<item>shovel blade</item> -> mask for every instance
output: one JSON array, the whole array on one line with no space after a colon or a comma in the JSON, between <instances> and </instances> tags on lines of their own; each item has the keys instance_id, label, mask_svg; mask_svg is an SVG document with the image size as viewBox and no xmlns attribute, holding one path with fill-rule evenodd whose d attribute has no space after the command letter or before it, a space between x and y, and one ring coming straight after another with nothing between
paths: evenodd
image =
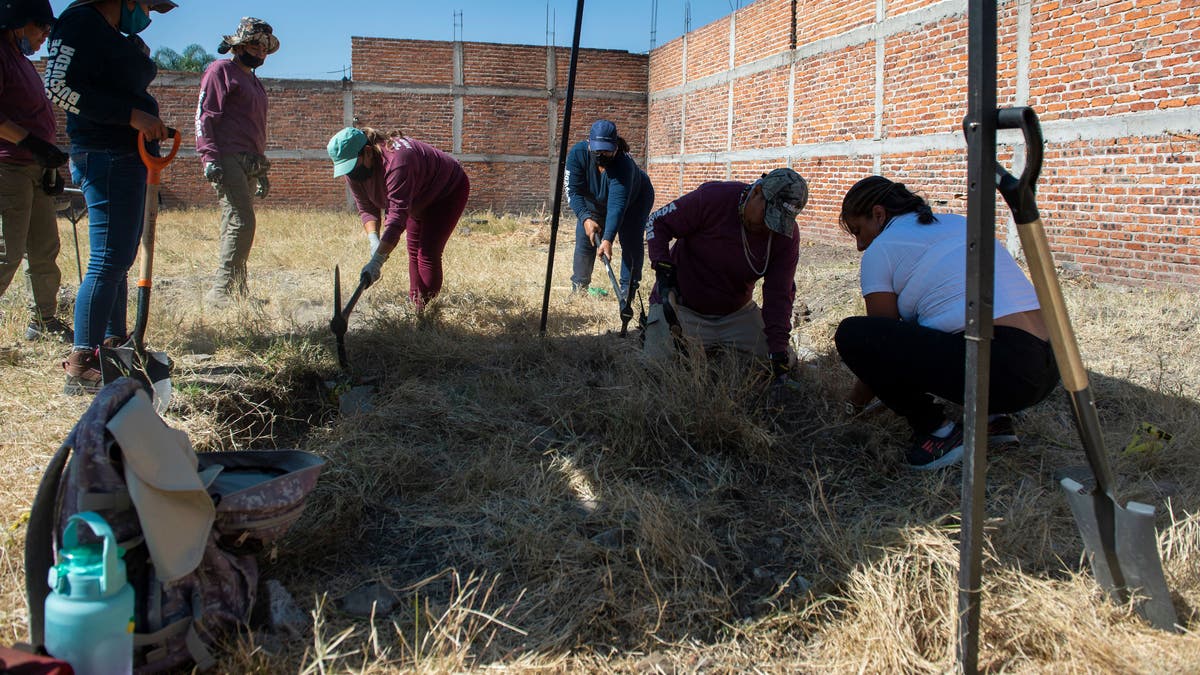
<instances>
[{"instance_id":1,"label":"shovel blade","mask_svg":"<svg viewBox=\"0 0 1200 675\"><path fill-rule=\"evenodd\" d=\"M146 351L144 359L140 358L133 347L124 346L116 348L100 348L100 355L102 382L106 385L122 377L128 377L139 382L151 398L156 412L162 414L168 407L172 390L170 375L172 364L165 352L155 351Z\"/></svg>"},{"instance_id":2,"label":"shovel blade","mask_svg":"<svg viewBox=\"0 0 1200 675\"><path fill-rule=\"evenodd\" d=\"M1069 477L1062 477L1059 483L1066 495L1097 580L1117 602L1123 602L1130 592L1135 596L1137 612L1157 629L1178 632L1177 618L1165 577L1157 545L1154 506L1131 501L1123 508L1106 495L1097 493ZM1104 522L1111 522L1111 536L1105 531ZM1111 518L1104 513L1111 508ZM1117 583L1122 578L1125 584Z\"/></svg>"}]
</instances>

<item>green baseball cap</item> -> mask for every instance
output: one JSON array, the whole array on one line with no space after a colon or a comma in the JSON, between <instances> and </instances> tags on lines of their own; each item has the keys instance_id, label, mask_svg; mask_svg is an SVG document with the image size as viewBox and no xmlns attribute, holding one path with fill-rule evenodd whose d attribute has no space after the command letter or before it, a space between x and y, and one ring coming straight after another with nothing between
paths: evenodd
<instances>
[{"instance_id":1,"label":"green baseball cap","mask_svg":"<svg viewBox=\"0 0 1200 675\"><path fill-rule=\"evenodd\" d=\"M330 140L327 147L328 154L333 162L334 172L334 178L344 176L354 169L357 163L358 155L367 144L367 136L360 130L353 127L346 127L336 133Z\"/></svg>"},{"instance_id":2,"label":"green baseball cap","mask_svg":"<svg viewBox=\"0 0 1200 675\"><path fill-rule=\"evenodd\" d=\"M807 203L808 191L806 181L795 171L789 168L779 168L763 175L759 182L766 202L765 223L770 230L790 238L793 234L795 219Z\"/></svg>"}]
</instances>

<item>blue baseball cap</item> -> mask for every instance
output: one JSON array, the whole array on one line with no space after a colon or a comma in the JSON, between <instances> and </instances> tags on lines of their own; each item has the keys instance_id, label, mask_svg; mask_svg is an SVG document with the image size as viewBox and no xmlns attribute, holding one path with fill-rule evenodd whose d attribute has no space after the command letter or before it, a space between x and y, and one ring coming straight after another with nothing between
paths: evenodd
<instances>
[{"instance_id":1,"label":"blue baseball cap","mask_svg":"<svg viewBox=\"0 0 1200 675\"><path fill-rule=\"evenodd\" d=\"M336 133L328 142L327 151L333 163L334 173L334 178L346 175L355 168L359 154L368 142L366 135L359 129L352 127L346 127Z\"/></svg>"},{"instance_id":2,"label":"blue baseball cap","mask_svg":"<svg viewBox=\"0 0 1200 675\"><path fill-rule=\"evenodd\" d=\"M613 151L617 149L618 134L616 125L612 122L607 120L597 120L591 127L588 140L588 147L590 151Z\"/></svg>"}]
</instances>

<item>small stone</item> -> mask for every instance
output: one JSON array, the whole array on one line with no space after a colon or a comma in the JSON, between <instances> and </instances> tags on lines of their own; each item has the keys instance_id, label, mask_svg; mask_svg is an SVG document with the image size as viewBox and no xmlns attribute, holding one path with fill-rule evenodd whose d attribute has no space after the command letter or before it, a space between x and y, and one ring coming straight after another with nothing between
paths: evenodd
<instances>
[{"instance_id":1,"label":"small stone","mask_svg":"<svg viewBox=\"0 0 1200 675\"><path fill-rule=\"evenodd\" d=\"M369 413L374 410L373 398L376 388L372 386L358 386L351 389L339 397L339 411L344 416Z\"/></svg>"},{"instance_id":2,"label":"small stone","mask_svg":"<svg viewBox=\"0 0 1200 675\"><path fill-rule=\"evenodd\" d=\"M285 634L294 638L306 635L310 627L309 615L302 611L292 596L279 581L273 579L268 581L262 586L260 595L256 602L256 622L273 632Z\"/></svg>"},{"instance_id":3,"label":"small stone","mask_svg":"<svg viewBox=\"0 0 1200 675\"><path fill-rule=\"evenodd\" d=\"M373 611L376 616L387 616L397 604L397 599L393 592L383 584L376 582L352 592L341 599L340 604L343 611L351 615L362 618L369 618Z\"/></svg>"}]
</instances>

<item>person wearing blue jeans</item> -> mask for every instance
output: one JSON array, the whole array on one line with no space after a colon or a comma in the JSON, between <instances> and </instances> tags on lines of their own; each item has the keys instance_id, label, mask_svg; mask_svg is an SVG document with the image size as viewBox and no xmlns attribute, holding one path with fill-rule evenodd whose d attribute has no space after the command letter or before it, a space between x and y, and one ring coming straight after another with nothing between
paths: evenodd
<instances>
[{"instance_id":1,"label":"person wearing blue jeans","mask_svg":"<svg viewBox=\"0 0 1200 675\"><path fill-rule=\"evenodd\" d=\"M66 373L65 394L95 393L102 384L98 348L102 343L113 347L126 340L127 274L136 256L142 226L147 173L138 153L139 131L154 145L168 136L167 128L158 116L158 104L147 88L158 72L147 47L137 34L150 23L150 11L165 12L177 6L170 0L76 0L60 15L50 36L44 86L52 101L66 111L67 132L71 142L71 171L87 202L91 251L85 275L76 300L73 352L63 364Z\"/></svg>"},{"instance_id":2,"label":"person wearing blue jeans","mask_svg":"<svg viewBox=\"0 0 1200 675\"><path fill-rule=\"evenodd\" d=\"M644 257L643 235L646 221L654 202L654 189L649 178L630 156L628 143L618 134L615 124L607 120L598 120L592 125L588 140L577 143L569 152L566 164L566 185L569 205L577 217L576 238L573 263L572 290L585 293L590 283L596 257L601 254L611 258L613 240L619 239L622 253L620 279L621 302L623 307L631 300L639 287Z\"/></svg>"}]
</instances>

